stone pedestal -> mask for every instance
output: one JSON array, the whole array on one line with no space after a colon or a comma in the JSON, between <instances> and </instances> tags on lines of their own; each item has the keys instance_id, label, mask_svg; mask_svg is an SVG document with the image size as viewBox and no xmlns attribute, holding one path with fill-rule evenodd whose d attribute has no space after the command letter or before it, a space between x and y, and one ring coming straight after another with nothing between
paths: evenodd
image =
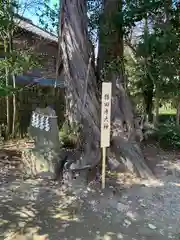
<instances>
[{"instance_id":1,"label":"stone pedestal","mask_svg":"<svg viewBox=\"0 0 180 240\"><path fill-rule=\"evenodd\" d=\"M59 139L59 133L58 129L57 118L54 110L48 107L49 108L41 109L39 108L34 111L32 115L31 124L29 128L29 133L30 137L34 140L34 148L25 149L22 154L22 158L24 167L24 172L28 175L34 176L41 172L50 172L54 174L59 161L60 144Z\"/></svg>"},{"instance_id":2,"label":"stone pedestal","mask_svg":"<svg viewBox=\"0 0 180 240\"><path fill-rule=\"evenodd\" d=\"M46 149L41 149L41 153L39 150L40 149L33 148L35 149L30 148L28 149L23 150L22 154L23 168L25 175L30 176L35 176L42 172L48 172L52 173L55 178L55 171L59 158L58 153L57 153L52 150L47 151Z\"/></svg>"}]
</instances>

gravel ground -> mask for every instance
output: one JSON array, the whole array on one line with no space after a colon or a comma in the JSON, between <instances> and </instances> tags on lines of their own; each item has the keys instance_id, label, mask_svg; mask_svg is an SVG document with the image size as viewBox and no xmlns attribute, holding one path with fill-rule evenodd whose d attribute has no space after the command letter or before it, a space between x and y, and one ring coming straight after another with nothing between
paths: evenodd
<instances>
[{"instance_id":1,"label":"gravel ground","mask_svg":"<svg viewBox=\"0 0 180 240\"><path fill-rule=\"evenodd\" d=\"M121 185L114 185L109 180L106 189L102 192L99 187L99 183L96 182L87 188L84 187L78 179L72 185L79 186L74 193L60 187L49 180L45 179L27 180L24 181L16 176L16 181L12 176L9 180L8 174L8 170L4 171L2 168L2 173L7 172L6 177L0 186L0 239L13 239L7 236L21 227L30 231L33 229L40 228L40 234L48 234L50 239L55 240L59 239L96 240L113 240L117 239L132 240L143 240L154 239L152 240L180 239L178 235L180 232L180 182L179 173L180 166L179 157L162 152L155 157L162 160L156 164L156 174L159 180L153 181L140 181L136 178L133 182L131 177L129 183L126 184L123 178Z\"/></svg>"}]
</instances>

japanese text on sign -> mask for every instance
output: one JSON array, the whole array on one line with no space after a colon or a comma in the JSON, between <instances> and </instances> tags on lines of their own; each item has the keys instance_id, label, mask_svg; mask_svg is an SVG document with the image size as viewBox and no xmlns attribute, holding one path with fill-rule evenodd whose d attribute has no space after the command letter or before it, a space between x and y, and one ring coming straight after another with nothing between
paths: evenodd
<instances>
[{"instance_id":1,"label":"japanese text on sign","mask_svg":"<svg viewBox=\"0 0 180 240\"><path fill-rule=\"evenodd\" d=\"M102 93L101 118L101 147L109 147L110 143L110 125L111 107L111 92L112 84L109 82L104 82L102 85Z\"/></svg>"}]
</instances>

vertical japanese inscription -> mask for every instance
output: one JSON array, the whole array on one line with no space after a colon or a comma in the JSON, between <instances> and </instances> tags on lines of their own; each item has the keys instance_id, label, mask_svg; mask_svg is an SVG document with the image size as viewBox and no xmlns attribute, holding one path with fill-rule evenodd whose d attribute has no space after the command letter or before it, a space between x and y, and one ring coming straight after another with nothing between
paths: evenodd
<instances>
[{"instance_id":1,"label":"vertical japanese inscription","mask_svg":"<svg viewBox=\"0 0 180 240\"><path fill-rule=\"evenodd\" d=\"M101 111L101 147L109 147L110 143L110 126L111 108L111 94L112 84L109 82L104 82L102 85L102 94Z\"/></svg>"}]
</instances>

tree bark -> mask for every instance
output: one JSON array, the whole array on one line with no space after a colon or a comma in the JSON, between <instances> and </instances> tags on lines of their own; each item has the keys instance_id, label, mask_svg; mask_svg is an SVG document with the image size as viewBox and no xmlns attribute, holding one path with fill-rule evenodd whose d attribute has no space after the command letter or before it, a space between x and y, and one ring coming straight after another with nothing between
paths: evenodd
<instances>
[{"instance_id":1,"label":"tree bark","mask_svg":"<svg viewBox=\"0 0 180 240\"><path fill-rule=\"evenodd\" d=\"M60 42L62 53L63 68L65 79L65 88L66 116L70 124L77 123L81 123L83 127L82 137L83 141L82 148L84 154L83 159L83 164L96 164L100 159L100 147L99 143L100 133L100 106L97 93L97 87L95 75L92 65L88 68L92 52L91 45L88 37L87 26L86 5L84 0L63 0L62 5L61 33Z\"/></svg>"},{"instance_id":2,"label":"tree bark","mask_svg":"<svg viewBox=\"0 0 180 240\"><path fill-rule=\"evenodd\" d=\"M104 0L104 24L101 25L106 29L103 35L102 39L105 39L105 45L100 42L99 50L101 55L101 48L103 48L103 52L105 52L103 60L100 54L101 62L101 67L98 68L102 71L102 67L106 68L104 63L110 62L108 61L112 59L115 60L120 57L121 62L121 66L117 66L118 70L110 72L108 81L111 80L113 88L112 91L112 142L111 150L114 153L116 158L123 162L124 164L130 171L135 172L141 176L147 178L153 175L151 171L147 166L144 158L139 146L135 140L136 136L135 121L133 114L133 110L128 96L125 90L124 64L123 59L124 50L123 35L123 25L116 26L114 19L119 13L122 9L123 1L115 0Z\"/></svg>"},{"instance_id":3,"label":"tree bark","mask_svg":"<svg viewBox=\"0 0 180 240\"><path fill-rule=\"evenodd\" d=\"M154 111L153 125L154 123L155 127L158 123L159 121L159 114L160 102L158 90L158 87L157 87L155 95Z\"/></svg>"},{"instance_id":4,"label":"tree bark","mask_svg":"<svg viewBox=\"0 0 180 240\"><path fill-rule=\"evenodd\" d=\"M179 126L180 124L180 102L178 102L176 106L176 125Z\"/></svg>"},{"instance_id":5,"label":"tree bark","mask_svg":"<svg viewBox=\"0 0 180 240\"><path fill-rule=\"evenodd\" d=\"M16 94L13 93L12 99L13 103L13 112L12 117L13 115L12 120L12 135L13 139L15 136L15 132L16 118ZM13 33L12 30L10 30L8 36L9 34L9 52L12 53L13 49L13 44L12 37ZM14 91L16 87L16 82L15 75L13 72L11 75L12 79L13 87Z\"/></svg>"},{"instance_id":6,"label":"tree bark","mask_svg":"<svg viewBox=\"0 0 180 240\"><path fill-rule=\"evenodd\" d=\"M148 117L148 121L152 122L153 118L152 109L153 111L153 98L154 86L154 82L153 82L151 77L147 73L148 81L148 87L146 84L146 88L143 93L144 93L143 96L146 107L146 113ZM146 68L147 70L148 66L148 44L149 32L148 19L148 15L146 12L146 15L144 19L144 34L145 50L146 53L144 57L144 60Z\"/></svg>"},{"instance_id":7,"label":"tree bark","mask_svg":"<svg viewBox=\"0 0 180 240\"><path fill-rule=\"evenodd\" d=\"M6 132L5 136L6 140L8 139L10 131L10 108L9 99L10 101L8 94L6 97ZM8 89L9 86L9 70L7 66L5 69L5 72L6 80L5 84ZM8 42L6 38L4 38L4 45L5 59L7 58L8 48Z\"/></svg>"},{"instance_id":8,"label":"tree bark","mask_svg":"<svg viewBox=\"0 0 180 240\"><path fill-rule=\"evenodd\" d=\"M13 94L13 113L12 128L12 137L14 138L15 137L15 133L16 119L16 96L17 95ZM12 77L13 81L13 87L15 90L16 87L16 83L15 76L13 73Z\"/></svg>"},{"instance_id":9,"label":"tree bark","mask_svg":"<svg viewBox=\"0 0 180 240\"><path fill-rule=\"evenodd\" d=\"M61 44L63 60L63 69L65 77L66 90L66 101L67 117L70 123L77 122L81 122L83 126L82 138L84 155L83 160L84 164L90 163L92 165L100 161L100 105L97 84L95 77L94 69L91 67L87 78L88 64L91 53L91 49L87 32L87 13L85 0L63 0L63 10L61 24ZM153 177L152 173L145 163L143 156L136 142L134 141L135 137L134 120L129 99L124 89L124 79L122 74L113 73L108 80L112 81L112 143L111 150L119 161L123 161L127 168L143 177ZM110 50L113 56L123 56L123 40L122 35L117 34L112 37L114 41L108 50ZM119 1L110 1L112 6L116 7ZM84 91L86 95L85 108L83 101ZM108 11L108 5L106 5L106 11Z\"/></svg>"},{"instance_id":10,"label":"tree bark","mask_svg":"<svg viewBox=\"0 0 180 240\"><path fill-rule=\"evenodd\" d=\"M152 122L153 120L153 86L151 89L148 90L150 91L146 91L146 96L144 93L144 97L143 95L144 98L145 106L146 111L147 119L148 122Z\"/></svg>"}]
</instances>

